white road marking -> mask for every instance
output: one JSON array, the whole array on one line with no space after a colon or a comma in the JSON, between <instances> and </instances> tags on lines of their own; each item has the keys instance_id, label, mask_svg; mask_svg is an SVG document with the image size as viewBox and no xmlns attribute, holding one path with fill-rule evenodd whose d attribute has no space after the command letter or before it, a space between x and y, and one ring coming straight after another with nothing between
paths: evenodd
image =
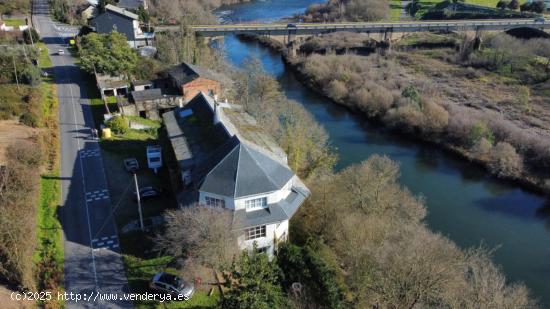
<instances>
[{"instance_id":1,"label":"white road marking","mask_svg":"<svg viewBox=\"0 0 550 309\"><path fill-rule=\"evenodd\" d=\"M99 190L88 192L84 195L86 195L86 201L89 202L97 201L101 200L108 199L110 198L108 194L108 190L104 190Z\"/></svg>"}]
</instances>

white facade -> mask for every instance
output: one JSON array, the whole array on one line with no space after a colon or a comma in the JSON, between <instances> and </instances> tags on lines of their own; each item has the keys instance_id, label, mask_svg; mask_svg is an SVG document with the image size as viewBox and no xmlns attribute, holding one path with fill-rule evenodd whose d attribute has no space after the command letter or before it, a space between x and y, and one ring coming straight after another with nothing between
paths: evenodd
<instances>
[{"instance_id":1,"label":"white facade","mask_svg":"<svg viewBox=\"0 0 550 309\"><path fill-rule=\"evenodd\" d=\"M286 198L291 192L292 184L293 186L295 175L281 190L273 191L245 197L235 198L224 196L214 194L209 192L199 191L199 203L203 205L207 205L206 200L206 196L224 200L225 208L229 209L236 210L246 209L246 201L263 197L267 197L267 205L277 203Z\"/></svg>"},{"instance_id":2,"label":"white facade","mask_svg":"<svg viewBox=\"0 0 550 309\"><path fill-rule=\"evenodd\" d=\"M287 240L288 234L288 220L274 222L270 222L263 225L243 229L238 238L238 245L241 250L252 250L255 242L258 249L267 252L269 256L273 255L277 243ZM287 184L279 190L235 199L231 197L223 196L202 191L199 191L199 204L214 207L220 207L222 204L224 208L234 210L244 210L248 212L259 211L266 211L260 208L254 210L246 209L247 201L263 198L267 200L266 209L269 204L275 204L288 197L291 191L296 175L287 182ZM264 236L246 239L247 230L253 228L261 228L265 225L265 233L260 233ZM223 201L221 205L219 201Z\"/></svg>"}]
</instances>

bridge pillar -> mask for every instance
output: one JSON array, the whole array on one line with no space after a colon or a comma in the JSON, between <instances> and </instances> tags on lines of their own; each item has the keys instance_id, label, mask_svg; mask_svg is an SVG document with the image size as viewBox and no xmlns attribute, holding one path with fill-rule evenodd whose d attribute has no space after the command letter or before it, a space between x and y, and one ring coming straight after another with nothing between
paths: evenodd
<instances>
[{"instance_id":1,"label":"bridge pillar","mask_svg":"<svg viewBox=\"0 0 550 309\"><path fill-rule=\"evenodd\" d=\"M480 50L481 48L482 43L482 39L481 36L477 36L473 39L473 43L472 45L474 50Z\"/></svg>"},{"instance_id":2,"label":"bridge pillar","mask_svg":"<svg viewBox=\"0 0 550 309\"><path fill-rule=\"evenodd\" d=\"M475 36L473 40L472 45L473 50L480 50L482 42L482 38L481 29L476 27Z\"/></svg>"},{"instance_id":3,"label":"bridge pillar","mask_svg":"<svg viewBox=\"0 0 550 309\"><path fill-rule=\"evenodd\" d=\"M298 54L298 48L299 44L295 41L291 41L291 42L287 44L287 53L289 58L296 58Z\"/></svg>"}]
</instances>

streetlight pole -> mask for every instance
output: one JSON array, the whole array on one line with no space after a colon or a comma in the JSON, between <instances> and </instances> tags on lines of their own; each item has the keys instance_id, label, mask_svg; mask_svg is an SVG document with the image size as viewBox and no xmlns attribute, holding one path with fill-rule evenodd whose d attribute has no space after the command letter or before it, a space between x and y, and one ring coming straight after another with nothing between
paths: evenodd
<instances>
[{"instance_id":1,"label":"streetlight pole","mask_svg":"<svg viewBox=\"0 0 550 309\"><path fill-rule=\"evenodd\" d=\"M135 187L137 200L138 206L138 210L140 223L140 227L143 232L144 228L144 227L142 215L141 203L139 190L137 178L137 174L135 172L133 173L134 177Z\"/></svg>"}]
</instances>

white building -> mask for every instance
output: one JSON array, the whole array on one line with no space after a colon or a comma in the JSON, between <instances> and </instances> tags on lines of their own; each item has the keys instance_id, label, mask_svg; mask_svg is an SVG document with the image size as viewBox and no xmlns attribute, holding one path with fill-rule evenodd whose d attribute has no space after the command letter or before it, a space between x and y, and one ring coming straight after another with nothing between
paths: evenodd
<instances>
[{"instance_id":1,"label":"white building","mask_svg":"<svg viewBox=\"0 0 550 309\"><path fill-rule=\"evenodd\" d=\"M238 246L242 249L252 249L255 242L258 249L272 255L278 243L287 240L289 221L310 193L308 189L287 165L285 154L261 129L252 117L244 112L237 106L225 103L217 104L211 97L200 93L185 106L162 115L179 165L183 183L196 192L196 200L187 202L198 202L202 205L225 208L233 211L233 229L239 230ZM205 132L212 132L213 136L188 136L194 132ZM209 152L202 150L206 144L215 150ZM219 140L216 147L212 147L213 140ZM202 125L201 130L197 129L197 124Z\"/></svg>"}]
</instances>

